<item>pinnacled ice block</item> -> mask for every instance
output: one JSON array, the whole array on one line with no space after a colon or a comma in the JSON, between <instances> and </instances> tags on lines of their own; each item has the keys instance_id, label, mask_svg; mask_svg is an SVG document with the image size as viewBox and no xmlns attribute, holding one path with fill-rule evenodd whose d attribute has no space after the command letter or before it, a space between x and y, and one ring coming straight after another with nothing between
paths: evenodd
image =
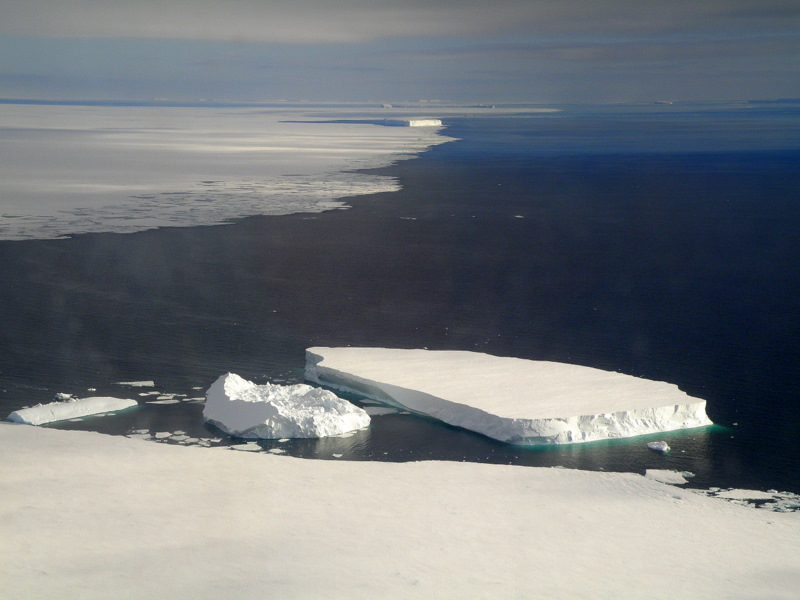
<instances>
[{"instance_id":1,"label":"pinnacled ice block","mask_svg":"<svg viewBox=\"0 0 800 600\"><path fill-rule=\"evenodd\" d=\"M313 347L306 350L306 379L335 389L357 393L383 403L421 414L504 442L521 445L565 444L634 436L711 425L705 411L706 401L688 396L672 384L648 380L618 373L569 364L501 357L465 351L432 351L416 349L356 348L335 348Z\"/></svg>"},{"instance_id":2,"label":"pinnacled ice block","mask_svg":"<svg viewBox=\"0 0 800 600\"><path fill-rule=\"evenodd\" d=\"M326 390L304 384L288 385L267 384L257 385L233 373L229 373L218 378L207 391L203 414L205 421L217 427L229 435L244 438L278 439L283 438L319 438L344 434L368 427L370 423L370 416L362 409Z\"/></svg>"},{"instance_id":3,"label":"pinnacled ice block","mask_svg":"<svg viewBox=\"0 0 800 600\"><path fill-rule=\"evenodd\" d=\"M126 409L139 405L135 400L106 397L88 397L80 399L71 398L65 401L42 404L12 412L8 417L8 421L32 425L38 425Z\"/></svg>"}]
</instances>

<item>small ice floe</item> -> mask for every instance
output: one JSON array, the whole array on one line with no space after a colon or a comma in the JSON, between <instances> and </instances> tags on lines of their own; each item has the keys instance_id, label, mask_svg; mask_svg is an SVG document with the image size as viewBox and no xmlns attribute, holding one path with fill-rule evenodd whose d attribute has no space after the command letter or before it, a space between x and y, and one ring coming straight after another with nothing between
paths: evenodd
<instances>
[{"instance_id":1,"label":"small ice floe","mask_svg":"<svg viewBox=\"0 0 800 600\"><path fill-rule=\"evenodd\" d=\"M155 387L155 381L126 381L116 382L113 384L117 385L133 387Z\"/></svg>"},{"instance_id":2,"label":"small ice floe","mask_svg":"<svg viewBox=\"0 0 800 600\"><path fill-rule=\"evenodd\" d=\"M137 405L136 400L123 399L108 397L90 397L82 399L72 398L63 402L52 402L48 404L41 404L12 412L8 417L8 421L33 425L38 425L88 416L105 416L110 411L116 411L126 409Z\"/></svg>"},{"instance_id":3,"label":"small ice floe","mask_svg":"<svg viewBox=\"0 0 800 600\"><path fill-rule=\"evenodd\" d=\"M645 477L665 484L676 485L682 485L688 483L684 473L672 470L647 469L645 472Z\"/></svg>"},{"instance_id":4,"label":"small ice floe","mask_svg":"<svg viewBox=\"0 0 800 600\"><path fill-rule=\"evenodd\" d=\"M268 453L274 454L281 455L286 453L286 450L279 448L273 448L269 450L268 449Z\"/></svg>"},{"instance_id":5,"label":"small ice floe","mask_svg":"<svg viewBox=\"0 0 800 600\"><path fill-rule=\"evenodd\" d=\"M154 400L146 401L147 404L158 405L165 405L176 404L182 402L178 399L170 398L168 399Z\"/></svg>"},{"instance_id":6,"label":"small ice floe","mask_svg":"<svg viewBox=\"0 0 800 600\"><path fill-rule=\"evenodd\" d=\"M58 402L65 402L69 401L73 398L73 394L59 392L55 394L54 400Z\"/></svg>"},{"instance_id":7,"label":"small ice floe","mask_svg":"<svg viewBox=\"0 0 800 600\"><path fill-rule=\"evenodd\" d=\"M337 459L342 457L344 455L341 453L333 453L332 456Z\"/></svg>"},{"instance_id":8,"label":"small ice floe","mask_svg":"<svg viewBox=\"0 0 800 600\"><path fill-rule=\"evenodd\" d=\"M653 441L647 443L647 446L650 450L664 454L670 453L670 447L666 441Z\"/></svg>"}]
</instances>

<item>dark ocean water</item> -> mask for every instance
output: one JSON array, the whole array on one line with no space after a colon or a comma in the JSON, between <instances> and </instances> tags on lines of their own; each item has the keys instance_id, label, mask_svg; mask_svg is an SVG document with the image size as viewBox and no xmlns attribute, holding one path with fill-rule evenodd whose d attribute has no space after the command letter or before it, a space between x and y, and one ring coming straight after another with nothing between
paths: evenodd
<instances>
[{"instance_id":1,"label":"dark ocean water","mask_svg":"<svg viewBox=\"0 0 800 600\"><path fill-rule=\"evenodd\" d=\"M643 438L541 449L513 447L411 415L374 416L372 428L348 438L288 441L279 447L296 456L361 460L463 460L634 472L660 468L692 471L694 486L772 488L800 492L800 246L800 111L784 107L759 106L734 109L586 109L558 114L446 119L447 134L461 139L384 170L400 178L404 191L353 199L352 209L315 215L246 218L230 226L164 229L133 234L92 234L65 240L0 242L0 410L5 414L26 404L50 401L56 392L136 396L137 391L112 382L153 379L159 391L197 396L221 374L230 370L255 381L299 382L303 380L304 349L315 344L473 350L508 356L575 363L677 384L684 392L708 400L708 413L718 426ZM120 415L55 425L118 434L182 430L198 438L218 435L202 423L200 404L145 405ZM674 450L666 457L646 450L645 441L665 438Z\"/></svg>"}]
</instances>

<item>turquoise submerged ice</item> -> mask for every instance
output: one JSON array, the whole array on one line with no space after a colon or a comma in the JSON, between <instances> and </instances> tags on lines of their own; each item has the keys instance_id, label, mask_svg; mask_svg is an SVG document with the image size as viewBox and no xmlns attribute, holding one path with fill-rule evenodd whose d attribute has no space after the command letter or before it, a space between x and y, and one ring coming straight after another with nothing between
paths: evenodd
<instances>
[{"instance_id":1,"label":"turquoise submerged ice","mask_svg":"<svg viewBox=\"0 0 800 600\"><path fill-rule=\"evenodd\" d=\"M233 373L222 376L208 389L203 413L204 419L230 435L243 438L277 439L284 438L318 438L349 433L369 426L370 418L364 410L340 398L330 391L301 384L287 386L272 384L257 385Z\"/></svg>"},{"instance_id":2,"label":"turquoise submerged ice","mask_svg":"<svg viewBox=\"0 0 800 600\"><path fill-rule=\"evenodd\" d=\"M576 365L500 357L466 351L433 351L414 349L356 348L332 348L314 347L306 350L306 379L337 389L355 392L388 404L398 406L501 441L521 445L564 444L633 436L712 425L705 412L706 401L688 396L674 385Z\"/></svg>"}]
</instances>

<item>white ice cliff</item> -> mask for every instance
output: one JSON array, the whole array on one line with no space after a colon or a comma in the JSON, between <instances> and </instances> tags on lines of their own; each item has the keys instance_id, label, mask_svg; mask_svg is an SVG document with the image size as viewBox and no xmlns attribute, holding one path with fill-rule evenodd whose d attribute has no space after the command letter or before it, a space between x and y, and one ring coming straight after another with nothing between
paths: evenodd
<instances>
[{"instance_id":1,"label":"white ice cliff","mask_svg":"<svg viewBox=\"0 0 800 600\"><path fill-rule=\"evenodd\" d=\"M284 438L317 438L342 434L368 427L371 419L366 412L329 391L303 384L285 386L273 384L257 385L233 373L229 373L218 378L206 393L206 401L203 414L205 420L231 435L243 438L277 439Z\"/></svg>"},{"instance_id":2,"label":"white ice cliff","mask_svg":"<svg viewBox=\"0 0 800 600\"><path fill-rule=\"evenodd\" d=\"M429 416L501 441L522 445L562 444L626 437L713 424L705 414L706 401L688 396L674 385L577 365L499 357L466 351L439 351L374 348L332 348L314 347L306 350L306 379L337 389L354 392L384 403Z\"/></svg>"},{"instance_id":3,"label":"white ice cliff","mask_svg":"<svg viewBox=\"0 0 800 600\"><path fill-rule=\"evenodd\" d=\"M83 399L72 398L66 401L41 404L12 412L8 417L8 421L32 425L38 425L113 411L121 410L132 407L138 404L135 400L106 397L88 397Z\"/></svg>"}]
</instances>

